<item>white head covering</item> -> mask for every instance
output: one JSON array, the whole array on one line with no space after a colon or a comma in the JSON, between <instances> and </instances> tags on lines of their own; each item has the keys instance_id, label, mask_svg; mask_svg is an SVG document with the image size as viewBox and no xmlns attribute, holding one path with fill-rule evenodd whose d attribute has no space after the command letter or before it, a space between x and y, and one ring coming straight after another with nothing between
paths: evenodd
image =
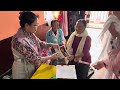
<instances>
[{"instance_id":1,"label":"white head covering","mask_svg":"<svg viewBox=\"0 0 120 90\"><path fill-rule=\"evenodd\" d=\"M99 57L98 56L98 60L102 60L108 57L108 54L112 47L111 46L110 42L112 38L112 36L108 29L109 29L110 26L113 21L114 23L116 32L117 31L120 35L120 20L114 15L110 15L108 19L107 20L104 25L103 30L100 35L99 38L100 38L102 43L103 43L103 48ZM113 41L116 42L116 40Z\"/></svg>"}]
</instances>

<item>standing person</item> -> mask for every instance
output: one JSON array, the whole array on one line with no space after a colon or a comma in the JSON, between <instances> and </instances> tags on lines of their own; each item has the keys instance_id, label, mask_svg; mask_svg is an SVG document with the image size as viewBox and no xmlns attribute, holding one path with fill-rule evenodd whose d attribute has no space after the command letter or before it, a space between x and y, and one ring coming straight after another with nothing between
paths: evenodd
<instances>
[{"instance_id":1,"label":"standing person","mask_svg":"<svg viewBox=\"0 0 120 90\"><path fill-rule=\"evenodd\" d=\"M119 78L120 74L120 59L119 61L120 55L120 11L113 11L113 15L110 15L107 21L105 22L103 30L101 34L101 39L104 40L103 45L103 49L101 53L99 58L97 59L100 61L98 61L94 64L93 65L95 68L99 70L100 69L103 67L105 67L107 69L106 74L104 78L105 79L112 79Z\"/></svg>"},{"instance_id":2,"label":"standing person","mask_svg":"<svg viewBox=\"0 0 120 90\"><path fill-rule=\"evenodd\" d=\"M46 34L46 42L51 43L56 43L60 45L61 47L61 45L65 45L66 40L65 40L63 31L62 30L59 26L59 24L58 20L52 20L51 23L51 28ZM61 58L57 59L58 60L52 60L51 64L54 65L65 64L65 62L64 58L59 59ZM52 48L51 49L51 50L49 54L52 53L52 54L58 51Z\"/></svg>"},{"instance_id":3,"label":"standing person","mask_svg":"<svg viewBox=\"0 0 120 90\"><path fill-rule=\"evenodd\" d=\"M47 43L44 42L40 40L36 37L34 33L35 33L39 24L38 16L32 12L28 11L22 12L20 12L19 21L20 19L20 26L21 26L18 31L13 37L12 39L11 46L14 57L14 61L12 67L12 71L13 79L30 79L33 74L38 67L43 63L50 59L55 59L59 57L59 56L60 55L56 54L49 56L41 57L40 53L43 47L44 48L49 48L50 46L55 48L59 46L57 44Z\"/></svg>"},{"instance_id":4,"label":"standing person","mask_svg":"<svg viewBox=\"0 0 120 90\"><path fill-rule=\"evenodd\" d=\"M91 61L91 56L89 52L90 51L91 43L91 38L88 34L86 30L86 24L87 24L85 20L83 19L79 19L76 23L75 27L75 31L72 33L68 40L66 45L68 53L72 56L73 54L73 59L72 57L67 59L69 59L68 65L75 65L77 77L77 79L87 79L87 75L88 75L89 68Z\"/></svg>"}]
</instances>

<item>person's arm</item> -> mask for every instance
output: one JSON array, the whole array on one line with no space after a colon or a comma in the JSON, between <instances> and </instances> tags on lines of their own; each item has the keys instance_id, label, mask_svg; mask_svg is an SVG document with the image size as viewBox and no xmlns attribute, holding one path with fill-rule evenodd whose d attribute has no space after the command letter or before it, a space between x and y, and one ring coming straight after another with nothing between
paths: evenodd
<instances>
[{"instance_id":1,"label":"person's arm","mask_svg":"<svg viewBox=\"0 0 120 90\"><path fill-rule=\"evenodd\" d=\"M46 34L46 42L49 43L50 43L49 37L50 39L51 37L49 36L51 36L49 32L49 30Z\"/></svg>"},{"instance_id":2,"label":"person's arm","mask_svg":"<svg viewBox=\"0 0 120 90\"><path fill-rule=\"evenodd\" d=\"M27 59L31 64L35 64L37 68L37 66L38 66L40 62L44 62L52 58L50 57L52 56L42 57L37 53L33 50L35 49L33 49L26 43L24 43L24 44L20 42L17 40L14 42L13 43L13 48L17 51L22 55L23 55L23 57ZM26 40L26 42L27 42L27 41Z\"/></svg>"},{"instance_id":3,"label":"person's arm","mask_svg":"<svg viewBox=\"0 0 120 90\"><path fill-rule=\"evenodd\" d=\"M50 47L57 48L59 49L59 45L57 44L51 43L47 40L49 42L41 41L41 40L37 38L38 44L39 42L40 48L44 49L42 48L49 49ZM48 35L47 34L47 36L48 36ZM49 38L50 38L50 37L49 36Z\"/></svg>"},{"instance_id":4,"label":"person's arm","mask_svg":"<svg viewBox=\"0 0 120 90\"><path fill-rule=\"evenodd\" d=\"M83 55L84 53L83 59L82 57L83 60L88 62L91 63L91 56L89 50L90 52L91 44L91 38L88 36L87 36L83 50Z\"/></svg>"},{"instance_id":5,"label":"person's arm","mask_svg":"<svg viewBox=\"0 0 120 90\"><path fill-rule=\"evenodd\" d=\"M104 61L98 61L93 64L91 66L98 70L104 67L106 67L106 65Z\"/></svg>"},{"instance_id":6,"label":"person's arm","mask_svg":"<svg viewBox=\"0 0 120 90\"><path fill-rule=\"evenodd\" d=\"M61 28L61 32L62 36L61 34L62 38L62 43L61 44L65 45L66 41L65 36L64 38L64 34Z\"/></svg>"},{"instance_id":7,"label":"person's arm","mask_svg":"<svg viewBox=\"0 0 120 90\"><path fill-rule=\"evenodd\" d=\"M35 49L33 49L26 43L23 44L23 42L21 43L20 41L16 40L15 41L11 43L14 43L12 44L14 49L18 52L32 64L34 64L36 67L37 69L41 63L45 62L50 59L55 59L59 57L58 53L53 54L53 55L42 57L35 51L33 50ZM26 40L26 42L27 42L27 41Z\"/></svg>"},{"instance_id":8,"label":"person's arm","mask_svg":"<svg viewBox=\"0 0 120 90\"><path fill-rule=\"evenodd\" d=\"M44 42L45 41L40 41L39 44L40 42L40 47L45 48L47 49L51 47L59 49L59 45L57 44Z\"/></svg>"}]
</instances>

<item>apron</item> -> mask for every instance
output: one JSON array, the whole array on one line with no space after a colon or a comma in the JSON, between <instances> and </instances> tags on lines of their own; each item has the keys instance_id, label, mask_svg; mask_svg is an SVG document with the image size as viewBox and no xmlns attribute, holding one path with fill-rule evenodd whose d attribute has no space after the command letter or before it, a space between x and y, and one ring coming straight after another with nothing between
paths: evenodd
<instances>
[{"instance_id":1,"label":"apron","mask_svg":"<svg viewBox=\"0 0 120 90\"><path fill-rule=\"evenodd\" d=\"M14 61L12 67L12 78L15 79L30 79L34 73L35 71L35 66L30 63L19 53L14 49L12 47L12 51L14 52Z\"/></svg>"}]
</instances>

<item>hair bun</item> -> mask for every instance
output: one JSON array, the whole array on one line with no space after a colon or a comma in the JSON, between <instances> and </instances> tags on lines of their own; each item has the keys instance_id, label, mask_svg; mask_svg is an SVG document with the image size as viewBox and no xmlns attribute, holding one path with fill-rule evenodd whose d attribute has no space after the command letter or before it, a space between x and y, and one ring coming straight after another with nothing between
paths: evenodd
<instances>
[{"instance_id":1,"label":"hair bun","mask_svg":"<svg viewBox=\"0 0 120 90\"><path fill-rule=\"evenodd\" d=\"M20 14L19 19L20 21L22 16L24 12L24 11L20 11L19 14Z\"/></svg>"},{"instance_id":2,"label":"hair bun","mask_svg":"<svg viewBox=\"0 0 120 90\"><path fill-rule=\"evenodd\" d=\"M24 11L20 11L19 13L20 15L24 13Z\"/></svg>"}]
</instances>

